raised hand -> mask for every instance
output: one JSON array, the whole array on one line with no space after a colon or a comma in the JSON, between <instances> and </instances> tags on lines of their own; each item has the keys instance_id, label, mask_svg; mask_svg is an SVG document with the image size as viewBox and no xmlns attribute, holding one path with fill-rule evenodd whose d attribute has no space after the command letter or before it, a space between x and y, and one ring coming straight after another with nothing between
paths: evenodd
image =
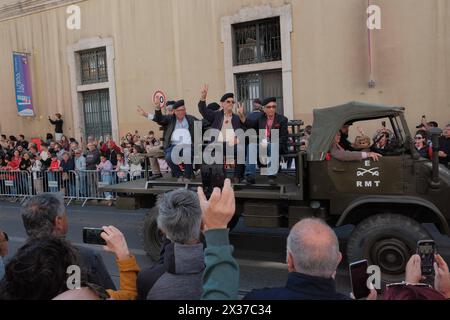
<instances>
[{"instance_id":1,"label":"raised hand","mask_svg":"<svg viewBox=\"0 0 450 320\"><path fill-rule=\"evenodd\" d=\"M214 229L226 229L235 212L235 200L234 191L231 185L230 179L225 179L224 186L222 192L219 188L215 188L208 202L202 188L198 187L198 195L202 212L203 231Z\"/></svg>"},{"instance_id":2,"label":"raised hand","mask_svg":"<svg viewBox=\"0 0 450 320\"><path fill-rule=\"evenodd\" d=\"M448 266L443 258L438 254L436 255L435 256L435 264L434 262L435 277L434 288L438 291L442 293L447 299L450 299L450 274Z\"/></svg>"},{"instance_id":3,"label":"raised hand","mask_svg":"<svg viewBox=\"0 0 450 320\"><path fill-rule=\"evenodd\" d=\"M208 84L204 84L201 89L201 101L206 101L208 93L209 88Z\"/></svg>"},{"instance_id":4,"label":"raised hand","mask_svg":"<svg viewBox=\"0 0 450 320\"><path fill-rule=\"evenodd\" d=\"M241 117L245 117L245 109L243 103L238 103L237 106L237 114Z\"/></svg>"},{"instance_id":5,"label":"raised hand","mask_svg":"<svg viewBox=\"0 0 450 320\"><path fill-rule=\"evenodd\" d=\"M137 112L142 116L144 117L148 117L148 113L143 110L142 107L138 106Z\"/></svg>"},{"instance_id":6,"label":"raised hand","mask_svg":"<svg viewBox=\"0 0 450 320\"><path fill-rule=\"evenodd\" d=\"M104 232L100 236L106 241L107 245L103 247L105 251L107 251L115 253L117 258L119 261L127 259L130 255L126 240L122 232L113 226L103 227Z\"/></svg>"}]
</instances>

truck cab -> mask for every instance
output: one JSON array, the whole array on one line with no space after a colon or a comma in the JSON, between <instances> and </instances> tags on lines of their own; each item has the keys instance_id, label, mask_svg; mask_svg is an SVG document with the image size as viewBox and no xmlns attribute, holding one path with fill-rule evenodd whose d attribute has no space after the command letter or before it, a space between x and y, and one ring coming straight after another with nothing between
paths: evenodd
<instances>
[{"instance_id":1,"label":"truck cab","mask_svg":"<svg viewBox=\"0 0 450 320\"><path fill-rule=\"evenodd\" d=\"M327 222L335 227L350 224L356 225L347 245L347 257L350 262L366 258L372 264L379 266L386 280L395 280L400 279L410 255L415 252L417 241L431 238L421 224L426 223L434 223L442 233L449 235L450 208L445 198L450 194L449 170L420 156L416 150L404 116L405 108L352 102L341 106L316 110L314 114L314 122L310 145L307 151L307 165L304 171L308 181L307 199L319 202L325 209ZM328 152L336 134L344 125L362 126L373 121L390 125L385 127L392 135L389 148L377 151L384 156L377 161L370 159L359 161L341 161L333 158ZM433 177L433 165L437 169L438 175Z\"/></svg>"}]
</instances>

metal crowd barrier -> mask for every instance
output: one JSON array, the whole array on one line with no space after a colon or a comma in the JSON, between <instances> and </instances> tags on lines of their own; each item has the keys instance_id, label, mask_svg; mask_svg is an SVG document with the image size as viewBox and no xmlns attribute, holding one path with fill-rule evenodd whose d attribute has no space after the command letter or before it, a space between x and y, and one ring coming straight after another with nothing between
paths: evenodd
<instances>
[{"instance_id":1,"label":"metal crowd barrier","mask_svg":"<svg viewBox=\"0 0 450 320\"><path fill-rule=\"evenodd\" d=\"M29 197L46 192L61 192L68 201L67 206L74 200L79 200L83 201L83 207L90 200L116 200L116 194L108 192L101 192L97 189L102 186L121 183L141 179L145 179L145 171L119 171L103 172L91 170L85 170L83 171L72 171L68 172L56 171L34 171L30 172L26 171L0 171L0 196L7 197L22 198L22 201Z\"/></svg>"},{"instance_id":2,"label":"metal crowd barrier","mask_svg":"<svg viewBox=\"0 0 450 320\"><path fill-rule=\"evenodd\" d=\"M23 198L23 200L32 195L31 191L32 185L31 176L28 171L0 171L0 196L6 197Z\"/></svg>"}]
</instances>

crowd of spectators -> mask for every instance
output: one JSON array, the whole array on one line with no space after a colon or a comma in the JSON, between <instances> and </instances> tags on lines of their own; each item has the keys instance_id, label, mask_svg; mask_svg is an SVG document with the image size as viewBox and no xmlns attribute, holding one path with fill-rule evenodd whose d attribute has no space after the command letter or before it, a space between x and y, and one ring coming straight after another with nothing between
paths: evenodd
<instances>
[{"instance_id":1,"label":"crowd of spectators","mask_svg":"<svg viewBox=\"0 0 450 320\"><path fill-rule=\"evenodd\" d=\"M120 286L116 289L104 266L101 256L91 249L77 246L64 239L68 229L67 215L61 194L44 194L36 196L23 205L22 212L23 224L29 238L13 256L8 257L8 235L0 230L0 266L6 265L0 269L0 299L13 300L46 300L50 299L69 300L134 300L138 299L157 300L239 299L239 266L233 255L233 248L230 244L228 225L234 214L236 206L231 180L227 179L222 190L215 188L208 201L201 186L197 193L184 189L175 190L162 196L159 201L158 227L166 235L160 259L152 268L140 270L135 258L130 252L123 233L113 226L104 226L101 236L106 242L105 250L114 253L120 276ZM289 272L285 287L256 289L243 296L244 300L352 300L352 293L337 291L335 278L342 258L336 234L325 222L317 218L306 218L297 223L291 230L287 240L287 268ZM435 255L433 285L423 284L420 255L412 255L406 267L405 282L387 285L383 293L372 288L366 300L441 300L450 299L450 275L448 266L440 254ZM79 266L81 270L80 289L71 288L67 267Z\"/></svg>"}]
</instances>

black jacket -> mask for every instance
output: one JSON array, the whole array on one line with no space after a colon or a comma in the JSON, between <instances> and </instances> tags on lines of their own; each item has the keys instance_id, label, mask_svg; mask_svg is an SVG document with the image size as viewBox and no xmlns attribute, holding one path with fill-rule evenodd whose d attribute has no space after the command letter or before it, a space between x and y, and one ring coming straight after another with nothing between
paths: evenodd
<instances>
[{"instance_id":1,"label":"black jacket","mask_svg":"<svg viewBox=\"0 0 450 320\"><path fill-rule=\"evenodd\" d=\"M111 162L113 166L116 166L117 164L117 151L113 149L108 149L105 153L107 159Z\"/></svg>"},{"instance_id":2,"label":"black jacket","mask_svg":"<svg viewBox=\"0 0 450 320\"><path fill-rule=\"evenodd\" d=\"M28 150L29 142L25 140L21 140L23 141L18 141L16 145L16 147L20 145L21 146L22 146L24 150Z\"/></svg>"},{"instance_id":3,"label":"black jacket","mask_svg":"<svg viewBox=\"0 0 450 320\"><path fill-rule=\"evenodd\" d=\"M53 120L49 119L50 123L55 126L55 133L59 133L62 134L63 132L63 120L61 119L57 120Z\"/></svg>"},{"instance_id":4,"label":"black jacket","mask_svg":"<svg viewBox=\"0 0 450 320\"><path fill-rule=\"evenodd\" d=\"M82 269L87 273L87 281L90 283L96 284L106 289L117 290L105 266L102 256L91 249L84 247L79 246L75 246L79 253L79 256Z\"/></svg>"},{"instance_id":5,"label":"black jacket","mask_svg":"<svg viewBox=\"0 0 450 320\"><path fill-rule=\"evenodd\" d=\"M60 164L60 168L62 168L64 173L65 172L68 173L68 172L76 170L75 169L75 163L73 158L70 158L67 162L63 160L61 160Z\"/></svg>"},{"instance_id":6,"label":"black jacket","mask_svg":"<svg viewBox=\"0 0 450 320\"><path fill-rule=\"evenodd\" d=\"M163 115L160 109L155 111L155 116L153 120L164 128L164 139L163 137L164 142L163 146L165 150L169 148L171 144L172 135L175 129L177 119L175 115ZM194 143L194 122L199 121L195 116L185 115L188 122L190 135L193 143Z\"/></svg>"},{"instance_id":7,"label":"black jacket","mask_svg":"<svg viewBox=\"0 0 450 320\"><path fill-rule=\"evenodd\" d=\"M31 160L27 159L29 160L22 159L20 163L19 168L22 171L27 171L31 166L32 165Z\"/></svg>"},{"instance_id":8,"label":"black jacket","mask_svg":"<svg viewBox=\"0 0 450 320\"><path fill-rule=\"evenodd\" d=\"M282 288L267 288L258 290L254 290L245 296L243 300L350 300L350 298L340 293L336 292L336 287L335 280L311 276L294 272L288 274L288 280L286 286Z\"/></svg>"},{"instance_id":9,"label":"black jacket","mask_svg":"<svg viewBox=\"0 0 450 320\"><path fill-rule=\"evenodd\" d=\"M223 125L224 117L224 110L218 111L213 111L208 109L205 101L200 101L198 105L199 111L205 120L206 119L210 124L210 128L213 129L221 130ZM238 115L234 114L232 116L231 122L234 130L241 129L245 131L246 128L244 124L242 124Z\"/></svg>"},{"instance_id":10,"label":"black jacket","mask_svg":"<svg viewBox=\"0 0 450 320\"><path fill-rule=\"evenodd\" d=\"M279 138L280 154L288 154L288 119L280 114L275 114L274 120L272 125L271 130L278 129L279 131ZM261 114L257 119L246 118L245 126L248 128L252 128L256 130L259 135L259 130L266 130L267 122L267 117L265 113L261 113Z\"/></svg>"},{"instance_id":11,"label":"black jacket","mask_svg":"<svg viewBox=\"0 0 450 320\"><path fill-rule=\"evenodd\" d=\"M100 163L100 153L98 149L94 149L93 151L88 151L86 155L86 170L95 170L97 169L96 165Z\"/></svg>"},{"instance_id":12,"label":"black jacket","mask_svg":"<svg viewBox=\"0 0 450 320\"><path fill-rule=\"evenodd\" d=\"M444 158L439 158L440 163L445 165L447 167L450 161L450 138L447 138L443 136L439 138L439 151L442 151L446 153L448 157Z\"/></svg>"}]
</instances>

